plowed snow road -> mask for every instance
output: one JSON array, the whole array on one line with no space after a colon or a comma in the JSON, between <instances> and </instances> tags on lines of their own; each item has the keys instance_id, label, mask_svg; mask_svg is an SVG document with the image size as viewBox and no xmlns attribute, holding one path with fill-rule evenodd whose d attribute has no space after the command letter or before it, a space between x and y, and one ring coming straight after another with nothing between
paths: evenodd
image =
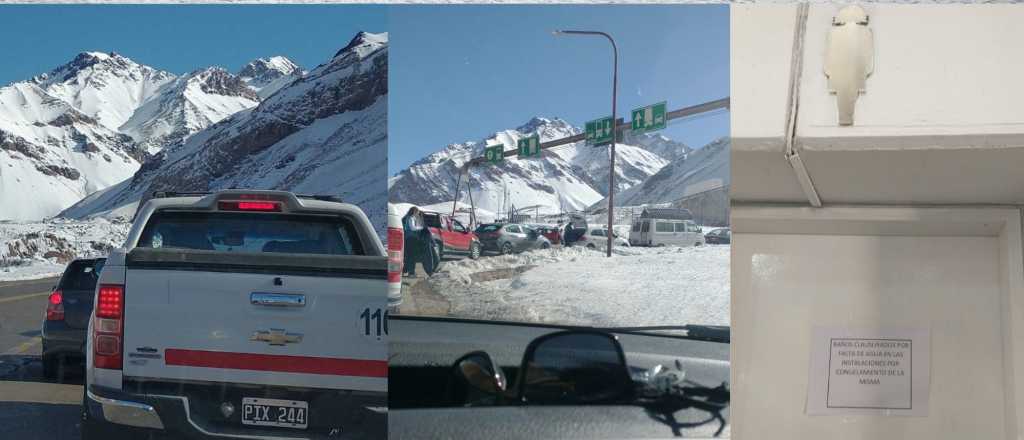
<instances>
[{"instance_id":1,"label":"plowed snow road","mask_svg":"<svg viewBox=\"0 0 1024 440\"><path fill-rule=\"evenodd\" d=\"M0 282L0 429L3 438L20 439L78 439L80 426L80 405L82 397L82 374L75 368L69 368L63 384L43 379L40 358L40 330L48 294L57 279L45 279L33 281Z\"/></svg>"}]
</instances>

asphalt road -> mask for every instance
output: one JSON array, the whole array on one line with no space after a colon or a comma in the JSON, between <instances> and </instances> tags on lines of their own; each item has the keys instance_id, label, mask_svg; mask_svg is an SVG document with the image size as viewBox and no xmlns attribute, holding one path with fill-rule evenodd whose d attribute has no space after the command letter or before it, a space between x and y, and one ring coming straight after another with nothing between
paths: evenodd
<instances>
[{"instance_id":1,"label":"asphalt road","mask_svg":"<svg viewBox=\"0 0 1024 440\"><path fill-rule=\"evenodd\" d=\"M40 329L48 295L57 279L45 279L32 281L0 282L0 429L3 438L22 439L78 439L80 426L80 405L83 392L82 385L83 378L80 369L70 365L67 369L63 384L43 379L40 357Z\"/></svg>"}]
</instances>

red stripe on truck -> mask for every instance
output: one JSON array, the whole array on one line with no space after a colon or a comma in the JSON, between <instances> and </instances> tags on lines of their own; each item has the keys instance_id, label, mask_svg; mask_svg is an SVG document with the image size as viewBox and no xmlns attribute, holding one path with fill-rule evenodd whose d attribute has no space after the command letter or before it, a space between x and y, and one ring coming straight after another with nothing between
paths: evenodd
<instances>
[{"instance_id":1,"label":"red stripe on truck","mask_svg":"<svg viewBox=\"0 0 1024 440\"><path fill-rule=\"evenodd\" d=\"M176 349L166 349L164 355L166 365L249 370L330 375L372 377L387 378L387 361L299 356L258 354Z\"/></svg>"}]
</instances>

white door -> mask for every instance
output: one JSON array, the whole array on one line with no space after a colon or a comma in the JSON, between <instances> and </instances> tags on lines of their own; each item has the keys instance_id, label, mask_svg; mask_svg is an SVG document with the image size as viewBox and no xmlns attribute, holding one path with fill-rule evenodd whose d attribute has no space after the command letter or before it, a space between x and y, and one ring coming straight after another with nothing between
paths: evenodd
<instances>
[{"instance_id":1,"label":"white door","mask_svg":"<svg viewBox=\"0 0 1024 440\"><path fill-rule=\"evenodd\" d=\"M653 245L657 246L660 245L678 245L679 243L678 237L676 237L674 222L665 220L654 220L655 225Z\"/></svg>"}]
</instances>

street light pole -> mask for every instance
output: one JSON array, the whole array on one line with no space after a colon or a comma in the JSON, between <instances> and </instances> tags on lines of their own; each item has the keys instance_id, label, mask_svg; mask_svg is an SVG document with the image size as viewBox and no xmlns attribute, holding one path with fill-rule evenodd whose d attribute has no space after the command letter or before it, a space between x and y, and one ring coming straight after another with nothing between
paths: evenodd
<instances>
[{"instance_id":1,"label":"street light pole","mask_svg":"<svg viewBox=\"0 0 1024 440\"><path fill-rule=\"evenodd\" d=\"M613 51L613 76L612 99L612 139L610 147L610 166L608 186L608 218L606 236L607 234L607 247L606 256L611 258L614 233L613 227L614 215L614 191L617 126L618 123L616 115L617 93L617 47L612 37L608 33L597 31L565 30L555 30L552 35L584 35L603 36L611 43Z\"/></svg>"}]
</instances>

